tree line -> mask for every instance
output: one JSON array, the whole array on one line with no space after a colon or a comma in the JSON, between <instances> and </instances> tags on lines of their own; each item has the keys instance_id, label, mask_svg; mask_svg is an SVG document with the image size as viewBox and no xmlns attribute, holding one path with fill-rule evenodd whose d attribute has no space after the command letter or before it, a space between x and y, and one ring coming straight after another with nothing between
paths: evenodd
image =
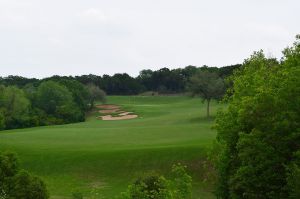
<instances>
[{"instance_id":1,"label":"tree line","mask_svg":"<svg viewBox=\"0 0 300 199\"><path fill-rule=\"evenodd\" d=\"M158 70L142 70L137 77L133 77L125 73L118 73L111 76L107 75L100 76L92 74L72 77L73 76L54 76L41 80L34 78L28 78L17 76L0 77L0 84L8 86L15 86L22 88L29 84L31 84L35 86L39 85L41 81L51 80L55 81L66 80L74 80L79 82L85 85L92 84L96 85L101 89L105 91L109 95L134 95L139 94L143 92L151 91L160 93L164 94L173 93L179 93L186 92L189 83L189 79L199 71L208 71L216 74L223 79L224 79L232 74L234 70L242 66L238 64L236 65L226 66L218 68L219 67L212 67L204 66L200 67L192 66L188 66L184 68L170 69L166 68L162 68Z\"/></svg>"},{"instance_id":2,"label":"tree line","mask_svg":"<svg viewBox=\"0 0 300 199\"><path fill-rule=\"evenodd\" d=\"M90 84L86 86L75 80L70 80L61 78L55 81L46 79L35 83L30 82L23 85L18 84L6 86L4 85L0 85L0 130L7 129L23 128L28 127L61 124L80 122L85 121L85 112L93 107L95 99L105 101L105 93L100 89L94 85Z\"/></svg>"},{"instance_id":3,"label":"tree line","mask_svg":"<svg viewBox=\"0 0 300 199\"><path fill-rule=\"evenodd\" d=\"M203 66L203 67L188 66L184 68L173 69L163 68L156 71L148 70L141 71L139 76L135 78L125 74L116 74L112 76L107 75L99 76L95 75L69 76L54 76L42 79L19 77L21 76L9 76L4 78L0 78L0 130L59 124L81 122L85 120L85 113L89 110L93 108L96 100L105 101L105 97L106 93L110 95L134 95L149 91L152 93L163 93L161 94L190 92L194 95L198 95L207 101L207 114L209 117L209 103L211 99L216 99L222 97L225 91L226 87L224 83L224 79L232 74L234 70L240 67L239 64L220 68Z\"/></svg>"}]
</instances>

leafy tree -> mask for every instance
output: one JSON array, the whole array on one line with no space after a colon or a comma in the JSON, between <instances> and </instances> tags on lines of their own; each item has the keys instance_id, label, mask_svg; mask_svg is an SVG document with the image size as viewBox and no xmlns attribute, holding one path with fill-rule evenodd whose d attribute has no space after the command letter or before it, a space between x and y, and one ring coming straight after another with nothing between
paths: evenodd
<instances>
[{"instance_id":1,"label":"leafy tree","mask_svg":"<svg viewBox=\"0 0 300 199\"><path fill-rule=\"evenodd\" d=\"M1 90L0 101L0 127L4 128L8 129L24 127L28 126L29 114L30 105L30 101L26 98L25 94L22 90L18 88L13 86L8 86L10 87L2 87L0 90Z\"/></svg>"},{"instance_id":2,"label":"leafy tree","mask_svg":"<svg viewBox=\"0 0 300 199\"><path fill-rule=\"evenodd\" d=\"M92 109L94 107L95 101L99 100L100 101L103 103L106 101L106 96L105 92L95 85L93 84L89 84L88 86L87 84L87 89L89 93L89 99L90 109Z\"/></svg>"},{"instance_id":3,"label":"leafy tree","mask_svg":"<svg viewBox=\"0 0 300 199\"><path fill-rule=\"evenodd\" d=\"M177 164L172 166L172 171L171 173L172 179L170 183L171 186L173 191L172 195L174 199L180 199L191 198L192 188L192 180L191 176L187 174L186 170L186 166L184 166L180 164Z\"/></svg>"},{"instance_id":4,"label":"leafy tree","mask_svg":"<svg viewBox=\"0 0 300 199\"><path fill-rule=\"evenodd\" d=\"M10 191L11 198L16 199L45 199L49 198L49 196L45 185L43 181L37 177L33 176L28 172L23 170L22 170L18 172L16 176L14 176L13 183L13 187L11 193Z\"/></svg>"},{"instance_id":5,"label":"leafy tree","mask_svg":"<svg viewBox=\"0 0 300 199\"><path fill-rule=\"evenodd\" d=\"M66 87L56 82L52 81L47 81L42 83L41 83L37 90L36 99L37 107L44 111L44 112L50 116L47 116L47 124L58 124L74 122L79 121L83 121L82 114L78 106L77 107L73 100L72 94Z\"/></svg>"},{"instance_id":6,"label":"leafy tree","mask_svg":"<svg viewBox=\"0 0 300 199\"><path fill-rule=\"evenodd\" d=\"M9 76L1 79L3 80L1 81L0 82L1 83L6 86L15 86L19 88L23 88L25 85L30 83L34 84L38 82L40 80L33 78L27 78L19 76L15 76L11 75Z\"/></svg>"},{"instance_id":7,"label":"leafy tree","mask_svg":"<svg viewBox=\"0 0 300 199\"><path fill-rule=\"evenodd\" d=\"M0 198L19 199L48 199L49 197L48 192L45 185L42 180L37 177L33 176L28 172L23 170L19 171L19 165L17 157L14 153L5 152L1 152L0 155Z\"/></svg>"},{"instance_id":8,"label":"leafy tree","mask_svg":"<svg viewBox=\"0 0 300 199\"><path fill-rule=\"evenodd\" d=\"M83 112L87 110L88 109L87 105L88 105L89 96L89 92L84 85L79 82L75 80L71 80L63 79L64 80L60 80L59 83L65 86L72 94L74 101Z\"/></svg>"},{"instance_id":9,"label":"leafy tree","mask_svg":"<svg viewBox=\"0 0 300 199\"><path fill-rule=\"evenodd\" d=\"M289 199L296 199L300 198L300 168L298 163L298 165L294 163L288 167L287 178L287 188L289 195Z\"/></svg>"},{"instance_id":10,"label":"leafy tree","mask_svg":"<svg viewBox=\"0 0 300 199\"><path fill-rule=\"evenodd\" d=\"M36 96L37 106L43 110L48 114L52 115L56 114L57 110L57 108L64 105L68 103L72 103L72 95L70 91L65 87L53 81L48 81L41 83L41 84L38 88Z\"/></svg>"},{"instance_id":11,"label":"leafy tree","mask_svg":"<svg viewBox=\"0 0 300 199\"><path fill-rule=\"evenodd\" d=\"M5 119L3 111L0 111L0 130L6 129L5 128Z\"/></svg>"},{"instance_id":12,"label":"leafy tree","mask_svg":"<svg viewBox=\"0 0 300 199\"><path fill-rule=\"evenodd\" d=\"M284 51L284 57L280 64L274 59L267 59L264 55L262 51L254 53L250 58L245 60L241 70L237 71L233 77L233 95L228 98L229 102L228 109L223 111L218 115L217 120L218 140L223 144L224 149L220 158L218 166L219 179L217 189L217 197L226 199L231 198L258 198L269 199L294 198L298 198L299 179L294 178L299 175L299 165L300 133L300 95L300 44L298 40L293 47L289 48Z\"/></svg>"},{"instance_id":13,"label":"leafy tree","mask_svg":"<svg viewBox=\"0 0 300 199\"><path fill-rule=\"evenodd\" d=\"M8 194L10 187L11 189L10 185L12 178L17 174L19 166L19 163L17 158L15 154L14 153L6 152L0 152L0 192Z\"/></svg>"},{"instance_id":14,"label":"leafy tree","mask_svg":"<svg viewBox=\"0 0 300 199\"><path fill-rule=\"evenodd\" d=\"M101 80L99 87L107 92L107 94L112 95L132 95L137 94L143 90L142 85L134 78L125 73L121 74L118 73L112 76L106 75L105 74Z\"/></svg>"},{"instance_id":15,"label":"leafy tree","mask_svg":"<svg viewBox=\"0 0 300 199\"><path fill-rule=\"evenodd\" d=\"M223 79L219 77L216 73L207 71L200 71L195 74L195 75L191 77L190 82L189 89L191 92L193 96L200 96L203 100L207 101L207 117L211 116L210 115L210 103L212 99L219 99L223 96L224 92L224 83Z\"/></svg>"}]
</instances>

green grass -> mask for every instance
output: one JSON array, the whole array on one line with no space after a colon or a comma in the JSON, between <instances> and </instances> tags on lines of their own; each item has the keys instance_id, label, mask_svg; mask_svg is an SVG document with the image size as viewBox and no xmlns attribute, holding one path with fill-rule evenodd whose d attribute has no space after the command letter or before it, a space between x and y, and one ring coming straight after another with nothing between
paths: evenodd
<instances>
[{"instance_id":1,"label":"green grass","mask_svg":"<svg viewBox=\"0 0 300 199\"><path fill-rule=\"evenodd\" d=\"M193 177L194 186L193 191L194 198L213 198L210 186L203 182L203 175L202 162L205 158L208 149L215 138L216 132L210 128L213 123L212 119L205 118L205 106L200 99L194 99L186 97L140 97L113 96L108 98L108 103L119 104L126 110L136 112L140 117L132 120L116 121L101 121L96 119L97 113L90 114L86 122L66 125L42 127L5 131L0 132L0 150L11 150L18 153L22 167L42 177L46 183L53 199L70 198L72 191L79 190L88 196L92 189L96 190L105 198L112 198L125 190L128 184L133 182L137 177L153 171L167 175L173 163L182 162L187 165L189 171ZM216 109L221 106L216 103L212 103L211 111L214 116Z\"/></svg>"}]
</instances>

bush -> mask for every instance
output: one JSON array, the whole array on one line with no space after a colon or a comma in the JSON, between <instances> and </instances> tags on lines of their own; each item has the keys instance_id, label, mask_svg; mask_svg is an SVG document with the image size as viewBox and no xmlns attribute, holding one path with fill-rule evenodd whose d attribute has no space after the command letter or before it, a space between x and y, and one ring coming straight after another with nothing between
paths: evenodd
<instances>
[{"instance_id":1,"label":"bush","mask_svg":"<svg viewBox=\"0 0 300 199\"><path fill-rule=\"evenodd\" d=\"M83 194L81 193L82 192L76 191L72 193L72 199L83 199Z\"/></svg>"},{"instance_id":2,"label":"bush","mask_svg":"<svg viewBox=\"0 0 300 199\"><path fill-rule=\"evenodd\" d=\"M49 198L49 196L45 185L43 181L37 177L33 176L29 173L23 170L18 172L18 174L14 177L13 182L13 187L11 192L10 193L11 197L15 199L45 199Z\"/></svg>"},{"instance_id":3,"label":"bush","mask_svg":"<svg viewBox=\"0 0 300 199\"><path fill-rule=\"evenodd\" d=\"M23 170L20 171L19 168L18 160L15 154L6 152L7 153L0 153L0 199L48 199L49 197L48 192L44 183L39 177L33 176L28 172Z\"/></svg>"},{"instance_id":4,"label":"bush","mask_svg":"<svg viewBox=\"0 0 300 199\"><path fill-rule=\"evenodd\" d=\"M123 199L187 199L191 198L192 178L186 172L186 167L179 164L175 164L177 165L173 165L171 173L171 178L167 180L164 176L154 175L150 175L143 178L139 178L136 182L128 186L127 191L122 193L120 198Z\"/></svg>"}]
</instances>

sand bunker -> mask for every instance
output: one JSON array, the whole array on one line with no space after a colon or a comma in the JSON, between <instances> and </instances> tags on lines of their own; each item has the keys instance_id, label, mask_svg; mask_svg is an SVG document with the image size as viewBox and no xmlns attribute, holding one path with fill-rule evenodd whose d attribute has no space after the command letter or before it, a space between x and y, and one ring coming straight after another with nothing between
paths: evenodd
<instances>
[{"instance_id":1,"label":"sand bunker","mask_svg":"<svg viewBox=\"0 0 300 199\"><path fill-rule=\"evenodd\" d=\"M102 114L105 114L118 113L118 116L106 115L97 117L103 120L109 121L110 119L111 121L118 120L124 120L133 119L138 117L138 115L132 114L134 112L130 112L122 111L120 108L120 106L114 105L97 105L96 107L100 109L102 109L98 111Z\"/></svg>"},{"instance_id":2,"label":"sand bunker","mask_svg":"<svg viewBox=\"0 0 300 199\"><path fill-rule=\"evenodd\" d=\"M123 112L117 115L121 116L124 116L134 113L132 112Z\"/></svg>"},{"instance_id":3,"label":"sand bunker","mask_svg":"<svg viewBox=\"0 0 300 199\"><path fill-rule=\"evenodd\" d=\"M103 114L111 113L115 113L119 111L119 109L111 109L107 110L100 110L99 112Z\"/></svg>"},{"instance_id":4,"label":"sand bunker","mask_svg":"<svg viewBox=\"0 0 300 199\"><path fill-rule=\"evenodd\" d=\"M105 115L107 116L101 116L101 119L106 121L110 120L108 121L120 120L124 120L133 119L138 117L138 115L130 115L120 116L114 117L110 115Z\"/></svg>"},{"instance_id":5,"label":"sand bunker","mask_svg":"<svg viewBox=\"0 0 300 199\"><path fill-rule=\"evenodd\" d=\"M118 109L121 107L117 105L107 104L103 104L105 105L98 105L95 107L102 109L107 109L105 110L112 109Z\"/></svg>"}]
</instances>

